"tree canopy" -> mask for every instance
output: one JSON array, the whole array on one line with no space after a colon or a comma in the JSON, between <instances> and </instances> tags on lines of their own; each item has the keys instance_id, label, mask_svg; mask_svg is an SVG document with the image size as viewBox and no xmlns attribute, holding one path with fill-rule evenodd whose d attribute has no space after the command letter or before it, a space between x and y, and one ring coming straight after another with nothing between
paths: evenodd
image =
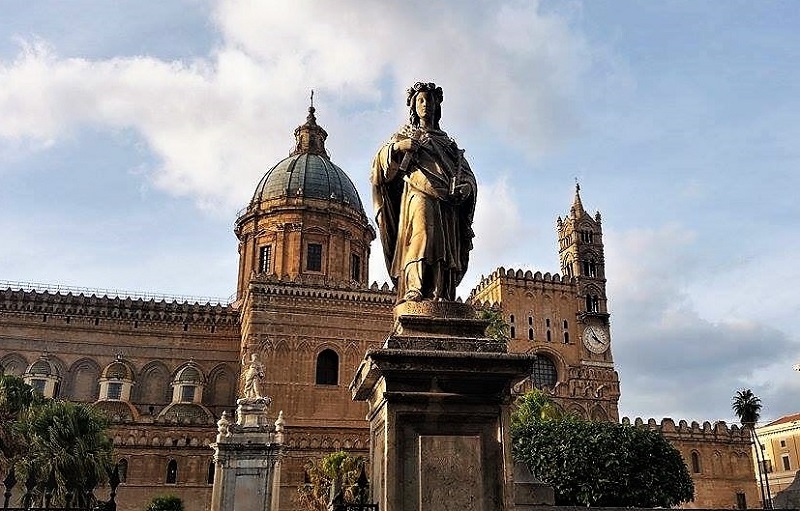
<instances>
[{"instance_id":1,"label":"tree canopy","mask_svg":"<svg viewBox=\"0 0 800 511\"><path fill-rule=\"evenodd\" d=\"M743 426L747 426L753 428L755 424L759 419L762 406L759 398L755 396L751 389L743 389L736 392L732 400L732 408L734 412L740 420Z\"/></svg>"},{"instance_id":2,"label":"tree canopy","mask_svg":"<svg viewBox=\"0 0 800 511\"><path fill-rule=\"evenodd\" d=\"M345 451L338 451L329 454L321 459L311 460L306 464L306 482L298 488L298 500L302 508L311 511L327 511L331 496L331 487L336 486L335 492L340 491L344 502L353 503L357 501L358 480L365 463L364 457L354 456Z\"/></svg>"},{"instance_id":3,"label":"tree canopy","mask_svg":"<svg viewBox=\"0 0 800 511\"><path fill-rule=\"evenodd\" d=\"M535 476L553 487L557 505L603 506L610 507L671 507L693 499L694 488L688 470L680 454L659 432L635 426L604 422L592 422L569 416L553 418L542 417L541 409L547 409L546 397L535 391L533 395L525 396L520 407L512 418L513 453L516 460L525 462ZM545 405L536 413L535 405Z\"/></svg>"},{"instance_id":4,"label":"tree canopy","mask_svg":"<svg viewBox=\"0 0 800 511\"><path fill-rule=\"evenodd\" d=\"M510 340L510 326L505 320L502 311L498 309L489 308L479 309L478 318L490 321L489 322L486 332L487 337L500 341L506 341Z\"/></svg>"},{"instance_id":5,"label":"tree canopy","mask_svg":"<svg viewBox=\"0 0 800 511\"><path fill-rule=\"evenodd\" d=\"M184 509L182 501L179 497L172 495L155 496L147 506L146 511L183 511Z\"/></svg>"},{"instance_id":6,"label":"tree canopy","mask_svg":"<svg viewBox=\"0 0 800 511\"><path fill-rule=\"evenodd\" d=\"M100 412L89 406L57 400L43 398L29 386L17 377L6 375L0 378L0 415L3 419L1 429L3 448L0 452L4 466L15 468L18 480L25 480L32 474L37 482L36 490L40 496L52 474L56 482L55 501L63 502L66 492L70 491L76 499L74 505L87 506L85 490L92 489L100 482L106 479L106 475L111 466L112 444L105 432L109 422Z\"/></svg>"}]
</instances>

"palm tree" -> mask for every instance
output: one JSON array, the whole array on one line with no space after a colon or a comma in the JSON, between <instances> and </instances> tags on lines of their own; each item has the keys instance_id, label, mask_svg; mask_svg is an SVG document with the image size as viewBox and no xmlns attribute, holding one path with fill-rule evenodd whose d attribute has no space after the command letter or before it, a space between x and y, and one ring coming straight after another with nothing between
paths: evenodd
<instances>
[{"instance_id":1,"label":"palm tree","mask_svg":"<svg viewBox=\"0 0 800 511\"><path fill-rule=\"evenodd\" d=\"M761 488L763 507L770 510L772 507L766 463L764 459L760 441L755 430L755 425L760 417L760 413L762 406L759 398L749 389L743 389L736 392L732 400L732 408L743 426L750 431L755 447L757 465L759 469L759 481Z\"/></svg>"},{"instance_id":2,"label":"palm tree","mask_svg":"<svg viewBox=\"0 0 800 511\"><path fill-rule=\"evenodd\" d=\"M359 481L365 462L364 458L360 456L353 456L345 451L338 451L329 454L321 459L311 460L306 464L306 481L304 485L298 488L298 502L302 509L310 511L327 511L335 497L346 503L356 503L359 496Z\"/></svg>"},{"instance_id":3,"label":"palm tree","mask_svg":"<svg viewBox=\"0 0 800 511\"><path fill-rule=\"evenodd\" d=\"M112 443L105 433L109 421L97 410L88 406L63 401L47 400L40 405L27 408L20 416L19 427L29 449L21 457L21 467L26 474L33 472L42 487L49 474L53 474L57 483L56 499L66 503L68 492L75 499L73 503L79 507L93 506L91 491L100 482L106 479L107 470L111 467Z\"/></svg>"},{"instance_id":4,"label":"palm tree","mask_svg":"<svg viewBox=\"0 0 800 511\"><path fill-rule=\"evenodd\" d=\"M498 309L486 308L479 311L478 318L490 321L489 322L486 331L487 337L499 341L507 342L510 338L510 326L505 320L502 311Z\"/></svg>"},{"instance_id":5,"label":"palm tree","mask_svg":"<svg viewBox=\"0 0 800 511\"><path fill-rule=\"evenodd\" d=\"M12 375L0 375L0 462L7 468L13 464L13 460L24 451L24 442L17 430L16 424L22 412L31 405L42 401L41 395L28 385L20 378Z\"/></svg>"}]
</instances>

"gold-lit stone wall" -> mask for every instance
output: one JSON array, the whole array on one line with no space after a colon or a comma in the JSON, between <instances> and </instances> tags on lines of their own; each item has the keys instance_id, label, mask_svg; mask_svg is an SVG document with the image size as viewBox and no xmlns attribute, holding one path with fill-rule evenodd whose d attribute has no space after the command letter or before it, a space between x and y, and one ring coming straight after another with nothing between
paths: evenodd
<instances>
[{"instance_id":1,"label":"gold-lit stone wall","mask_svg":"<svg viewBox=\"0 0 800 511\"><path fill-rule=\"evenodd\" d=\"M21 291L0 290L0 366L4 372L21 375L29 365L44 356L57 371L59 381L58 398L87 403L96 403L112 420L110 435L113 439L116 459L127 462L126 480L119 488L119 510L124 511L142 510L155 494L173 493L183 499L188 509L204 509L211 492L207 474L213 451L208 446L216 433L215 419L225 410L233 411L239 368L239 312L227 306ZM130 402L100 401L98 380L102 371L120 357L135 371ZM170 406L173 394L171 384L177 370L193 362L202 374L205 387L199 405L185 404ZM178 466L175 484L166 484L167 466L173 459ZM107 498L107 489L96 492L100 498Z\"/></svg>"}]
</instances>

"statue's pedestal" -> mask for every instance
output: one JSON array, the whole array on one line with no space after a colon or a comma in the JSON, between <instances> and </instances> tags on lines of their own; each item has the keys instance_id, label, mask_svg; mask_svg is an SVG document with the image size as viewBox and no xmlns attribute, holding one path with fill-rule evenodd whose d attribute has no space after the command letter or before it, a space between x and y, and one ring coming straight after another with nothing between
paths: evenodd
<instances>
[{"instance_id":1,"label":"statue's pedestal","mask_svg":"<svg viewBox=\"0 0 800 511\"><path fill-rule=\"evenodd\" d=\"M509 426L511 386L530 373L533 356L507 353L505 343L485 338L486 321L476 320L470 306L454 303L423 303L396 309L395 332L388 338L383 349L368 350L350 387L354 399L368 402L371 439L371 494L382 511L495 511L513 509L514 495Z\"/></svg>"},{"instance_id":2,"label":"statue's pedestal","mask_svg":"<svg viewBox=\"0 0 800 511\"><path fill-rule=\"evenodd\" d=\"M267 414L270 402L269 398L238 399L237 418L236 423L229 422L226 413L218 422L218 434L215 443L209 446L214 450L215 471L211 507L211 511L277 511L278 505L280 474L280 461L285 449L283 441L283 422L282 411L274 423L270 423Z\"/></svg>"}]
</instances>

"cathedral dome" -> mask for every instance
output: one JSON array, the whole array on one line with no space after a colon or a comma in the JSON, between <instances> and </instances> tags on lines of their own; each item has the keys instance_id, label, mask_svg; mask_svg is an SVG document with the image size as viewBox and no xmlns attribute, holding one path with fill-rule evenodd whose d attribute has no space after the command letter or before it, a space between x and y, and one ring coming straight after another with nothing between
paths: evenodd
<instances>
[{"instance_id":1,"label":"cathedral dome","mask_svg":"<svg viewBox=\"0 0 800 511\"><path fill-rule=\"evenodd\" d=\"M327 133L316 121L313 97L306 121L294 130L296 145L291 154L270 168L259 182L248 206L239 213L233 230L239 240L239 269L236 299L244 298L251 283L278 280L304 285L345 287L355 289L367 287L370 246L376 234L368 219L356 188L345 172L332 162L325 148Z\"/></svg>"},{"instance_id":2,"label":"cathedral dome","mask_svg":"<svg viewBox=\"0 0 800 511\"><path fill-rule=\"evenodd\" d=\"M336 165L325 155L309 153L301 153L292 155L281 161L265 174L257 186L253 198L253 204L277 198L292 197L300 197L328 200L345 204L363 211L363 206L353 183L342 169Z\"/></svg>"},{"instance_id":3,"label":"cathedral dome","mask_svg":"<svg viewBox=\"0 0 800 511\"><path fill-rule=\"evenodd\" d=\"M354 184L343 170L331 161L324 146L327 133L316 122L313 105L309 110L306 123L295 129L296 148L289 156L278 163L267 172L257 185L250 205L257 205L263 202L281 198L307 198L325 200L353 207L364 215L363 206Z\"/></svg>"}]
</instances>

